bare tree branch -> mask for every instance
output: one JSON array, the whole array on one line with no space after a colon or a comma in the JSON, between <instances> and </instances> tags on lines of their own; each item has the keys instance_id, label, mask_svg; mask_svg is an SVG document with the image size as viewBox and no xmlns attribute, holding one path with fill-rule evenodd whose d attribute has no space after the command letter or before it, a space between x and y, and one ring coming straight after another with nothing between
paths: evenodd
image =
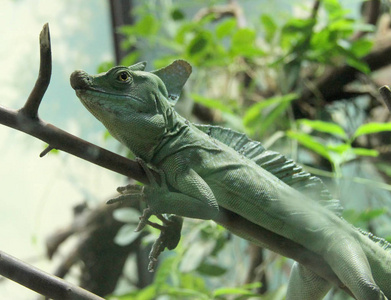
<instances>
[{"instance_id":1,"label":"bare tree branch","mask_svg":"<svg viewBox=\"0 0 391 300\"><path fill-rule=\"evenodd\" d=\"M224 5L218 5L200 9L194 16L194 21L198 21L208 16L213 15L215 20L221 19L225 17L233 17L237 20L239 29L246 26L246 20L244 16L243 11L241 7L236 0L231 0L228 4Z\"/></svg>"},{"instance_id":2,"label":"bare tree branch","mask_svg":"<svg viewBox=\"0 0 391 300\"><path fill-rule=\"evenodd\" d=\"M59 278L42 271L11 256L1 251L0 252L0 274L28 288L53 299L70 300L101 300L104 299L81 288L71 284Z\"/></svg>"},{"instance_id":3,"label":"bare tree branch","mask_svg":"<svg viewBox=\"0 0 391 300\"><path fill-rule=\"evenodd\" d=\"M49 144L49 149L58 149L113 171L120 174L131 177L143 183L148 183L148 182L143 170L137 162L131 160L83 140L56 127L43 121L37 117L31 117L22 109L17 111L6 108L0 106L0 123L7 126L26 133L39 139ZM42 156L49 151L44 151Z\"/></svg>"},{"instance_id":4,"label":"bare tree branch","mask_svg":"<svg viewBox=\"0 0 391 300\"><path fill-rule=\"evenodd\" d=\"M371 0L369 1L364 1L362 4L361 13L364 19L366 24L375 25L376 25L377 22L380 15L381 0ZM353 35L352 40L357 40L362 37L368 33L367 31L360 30Z\"/></svg>"}]
</instances>

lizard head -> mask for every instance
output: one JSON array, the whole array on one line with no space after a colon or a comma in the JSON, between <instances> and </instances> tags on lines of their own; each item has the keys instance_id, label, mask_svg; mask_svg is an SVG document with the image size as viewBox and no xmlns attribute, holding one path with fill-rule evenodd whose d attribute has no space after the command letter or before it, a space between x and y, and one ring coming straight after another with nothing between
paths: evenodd
<instances>
[{"instance_id":1,"label":"lizard head","mask_svg":"<svg viewBox=\"0 0 391 300\"><path fill-rule=\"evenodd\" d=\"M83 104L108 130L112 135L136 154L141 157L147 152L151 152L169 128L167 119L172 107L176 102L184 85L191 73L191 67L186 61L178 60L164 68L150 72L145 71L146 63L142 62L129 67L117 66L104 73L96 75L90 75L83 71L77 70L72 73L70 79L72 87Z\"/></svg>"}]
</instances>

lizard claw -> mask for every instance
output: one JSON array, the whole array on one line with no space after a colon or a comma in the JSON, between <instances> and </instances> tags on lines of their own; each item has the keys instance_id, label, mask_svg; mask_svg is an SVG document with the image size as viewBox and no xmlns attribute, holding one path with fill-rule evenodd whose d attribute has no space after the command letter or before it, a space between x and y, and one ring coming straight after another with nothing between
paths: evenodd
<instances>
[{"instance_id":1,"label":"lizard claw","mask_svg":"<svg viewBox=\"0 0 391 300\"><path fill-rule=\"evenodd\" d=\"M137 201L144 200L144 186L129 184L129 185L122 187L118 187L117 190L121 195L115 198L111 199L106 202L107 204L111 204L120 202L131 201Z\"/></svg>"},{"instance_id":2,"label":"lizard claw","mask_svg":"<svg viewBox=\"0 0 391 300\"><path fill-rule=\"evenodd\" d=\"M161 230L161 232L158 238L154 243L150 252L149 257L150 263L149 261L148 270L152 273L155 269L156 265L158 261L158 257L163 250L166 248L170 250L174 249L178 245L181 235L181 231L183 222L183 218L178 216L172 215L166 219L161 215L157 215L159 219L163 221L163 226L151 223L150 225Z\"/></svg>"},{"instance_id":3,"label":"lizard claw","mask_svg":"<svg viewBox=\"0 0 391 300\"><path fill-rule=\"evenodd\" d=\"M128 185L120 187L117 188L117 192L118 192L121 194L134 194L143 193L144 187L145 186L134 184L128 184Z\"/></svg>"},{"instance_id":4,"label":"lizard claw","mask_svg":"<svg viewBox=\"0 0 391 300\"><path fill-rule=\"evenodd\" d=\"M143 214L144 215L140 216L140 221L137 227L136 226L135 232L139 232L140 231L148 224L149 220L149 219L153 214L152 209L148 207L149 208L144 209Z\"/></svg>"}]
</instances>

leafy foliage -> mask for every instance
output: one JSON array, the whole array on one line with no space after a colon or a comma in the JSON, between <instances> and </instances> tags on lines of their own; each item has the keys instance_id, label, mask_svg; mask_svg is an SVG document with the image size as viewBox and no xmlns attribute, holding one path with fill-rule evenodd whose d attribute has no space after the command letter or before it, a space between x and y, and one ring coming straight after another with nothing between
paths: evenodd
<instances>
[{"instance_id":1,"label":"leafy foliage","mask_svg":"<svg viewBox=\"0 0 391 300\"><path fill-rule=\"evenodd\" d=\"M321 138L317 138L303 131L287 131L288 136L296 140L304 146L308 148L329 160L335 169L339 169L342 164L361 156L369 156L374 157L378 156L378 151L372 149L358 148L351 145L358 136L387 131L391 131L391 123L369 123L359 126L351 137L349 137L343 128L335 123L331 123L318 120L314 121L306 119L302 119L297 122L300 125L306 126L316 131L333 135L338 139L331 142Z\"/></svg>"},{"instance_id":2,"label":"leafy foliage","mask_svg":"<svg viewBox=\"0 0 391 300\"><path fill-rule=\"evenodd\" d=\"M326 68L346 64L368 75L370 70L362 58L372 50L373 42L370 36L352 40L352 35L358 31L372 32L374 27L363 23L352 16L351 11L345 8L343 2L335 0L322 0L318 8L306 12L304 17L293 14L278 16L274 10L261 12L252 19L244 17L247 24L231 11L222 16L212 9L216 3L226 3L222 1L207 2L199 1L191 5L180 2L173 6L164 1L142 2L135 12L137 23L121 27L120 31L127 39L122 45L122 49L133 49L121 64L130 65L141 59L153 60L153 69L165 66L173 60L182 58L188 60L196 69L187 85L191 93L186 93L184 98L191 98L193 103L214 112L214 118L209 121L245 132L250 136L269 145L279 146L286 150L286 145L294 140L313 154L320 156L331 164L334 178L342 177L342 169L353 161L379 157L379 152L369 147L362 147L358 141L364 136L391 131L391 125L374 122L359 125L352 134L343 125L328 121L310 119L308 114L296 121L297 105L304 85L317 80ZM206 222L199 223L195 222L192 229L186 228L181 242L175 250L167 253L158 270L153 283L145 288L112 299L155 299L160 296L176 299L245 299L252 296L255 286L234 282L227 277L231 268L237 268L237 263L223 264L218 259L226 255L229 234L215 224ZM368 209L361 212L349 210L344 214L346 218L356 224L364 227L387 213L384 209ZM134 212L117 212L117 219L129 222L116 238L119 243L126 244L136 236L127 233L134 228ZM269 278L285 278L282 270L290 266L285 259L279 259L277 270L269 274ZM285 292L283 287L265 295L265 299L283 299ZM101 66L100 72L108 68L113 64L106 63ZM214 287L212 281L219 278L219 287ZM151 229L151 234L146 240L152 239L156 232ZM228 287L221 287L225 281ZM200 9L197 15L195 9Z\"/></svg>"}]
</instances>

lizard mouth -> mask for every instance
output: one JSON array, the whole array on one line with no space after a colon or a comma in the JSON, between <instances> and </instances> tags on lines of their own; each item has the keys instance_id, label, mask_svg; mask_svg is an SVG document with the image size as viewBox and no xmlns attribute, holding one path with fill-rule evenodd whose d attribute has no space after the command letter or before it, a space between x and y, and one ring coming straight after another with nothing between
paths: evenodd
<instances>
[{"instance_id":1,"label":"lizard mouth","mask_svg":"<svg viewBox=\"0 0 391 300\"><path fill-rule=\"evenodd\" d=\"M87 88L89 89L75 89L76 94L81 101L82 104L94 115L96 115L96 112L94 108L99 107L99 111L104 111L108 113L113 114L118 116L119 112L111 107L105 99L105 97L101 94L107 94L103 92L92 88Z\"/></svg>"}]
</instances>

